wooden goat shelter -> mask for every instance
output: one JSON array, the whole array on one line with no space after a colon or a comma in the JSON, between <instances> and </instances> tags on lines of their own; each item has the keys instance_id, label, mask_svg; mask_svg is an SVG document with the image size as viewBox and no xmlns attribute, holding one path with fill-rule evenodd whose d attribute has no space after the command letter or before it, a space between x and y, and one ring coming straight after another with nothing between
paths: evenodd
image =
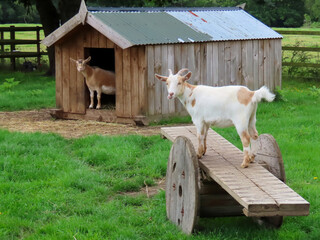
<instances>
[{"instance_id":1,"label":"wooden goat shelter","mask_svg":"<svg viewBox=\"0 0 320 240\"><path fill-rule=\"evenodd\" d=\"M281 41L283 37L250 15L240 8L92 8L87 9L83 0L78 14L44 39L42 43L47 46L55 46L56 72L56 106L55 115L61 118L70 119L92 119L101 121L130 123L137 122L147 123L161 118L187 114L178 100L168 101L166 86L155 78L154 74L168 75L168 68L176 72L182 68L187 68L194 73L189 83L215 86L232 85L245 85L254 90L264 85L274 90L276 86L281 87ZM70 61L70 57L76 59L83 59L89 56L92 58L90 65L114 71L116 76L116 95L112 98L103 94L102 100L107 105L112 105L111 109L88 109L89 101L89 95L82 74L78 72L74 63Z\"/></svg>"}]
</instances>

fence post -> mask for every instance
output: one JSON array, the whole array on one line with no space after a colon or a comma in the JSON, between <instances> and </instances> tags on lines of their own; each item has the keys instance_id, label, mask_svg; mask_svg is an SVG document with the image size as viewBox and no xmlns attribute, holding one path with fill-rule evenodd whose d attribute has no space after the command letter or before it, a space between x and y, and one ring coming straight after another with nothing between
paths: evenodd
<instances>
[{"instance_id":1,"label":"fence post","mask_svg":"<svg viewBox=\"0 0 320 240\"><path fill-rule=\"evenodd\" d=\"M40 28L38 25L37 28L36 32L37 38L37 52L38 54L37 59L37 63L39 69L40 63L40 57L41 59L40 50Z\"/></svg>"},{"instance_id":2,"label":"fence post","mask_svg":"<svg viewBox=\"0 0 320 240\"><path fill-rule=\"evenodd\" d=\"M4 31L1 30L0 33L0 39L3 40L4 40ZM4 45L5 44L1 43L1 51L0 49L1 53L4 53L5 49L4 50ZM3 64L5 60L2 58L1 59L1 63Z\"/></svg>"},{"instance_id":3,"label":"fence post","mask_svg":"<svg viewBox=\"0 0 320 240\"><path fill-rule=\"evenodd\" d=\"M10 40L15 40L15 29L14 31L15 26L11 25L13 26L10 26ZM11 56L11 65L13 68L13 70L16 70L15 57L13 56ZM11 43L10 46L10 51L12 55L15 49L15 43Z\"/></svg>"}]
</instances>

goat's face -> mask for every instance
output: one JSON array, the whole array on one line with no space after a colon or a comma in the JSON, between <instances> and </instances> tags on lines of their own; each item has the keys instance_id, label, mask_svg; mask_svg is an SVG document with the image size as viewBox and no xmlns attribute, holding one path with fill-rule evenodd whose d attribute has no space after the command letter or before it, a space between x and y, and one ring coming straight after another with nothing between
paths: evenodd
<instances>
[{"instance_id":1,"label":"goat's face","mask_svg":"<svg viewBox=\"0 0 320 240\"><path fill-rule=\"evenodd\" d=\"M75 60L71 58L69 59L75 62L77 67L77 69L79 72L84 71L87 63L87 61L88 63L91 59L90 55L88 58L84 60L82 59Z\"/></svg>"},{"instance_id":2,"label":"goat's face","mask_svg":"<svg viewBox=\"0 0 320 240\"><path fill-rule=\"evenodd\" d=\"M184 92L184 87L185 89L184 82L191 78L192 73L190 71L185 75L180 75L184 72L189 70L187 69L181 69L177 74L173 75L171 70L169 68L169 75L168 77L155 74L155 77L160 80L164 82L166 82L168 93L168 99L172 99L176 97L181 96Z\"/></svg>"}]
</instances>

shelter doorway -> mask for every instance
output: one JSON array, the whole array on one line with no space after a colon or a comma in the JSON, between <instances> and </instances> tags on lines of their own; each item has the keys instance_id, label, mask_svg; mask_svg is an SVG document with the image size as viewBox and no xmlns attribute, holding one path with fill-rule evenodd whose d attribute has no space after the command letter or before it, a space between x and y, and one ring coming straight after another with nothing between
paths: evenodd
<instances>
[{"instance_id":1,"label":"shelter doorway","mask_svg":"<svg viewBox=\"0 0 320 240\"><path fill-rule=\"evenodd\" d=\"M86 48L85 47L84 52L85 59L90 56L91 56L91 60L89 63L90 66L95 66L103 69L106 70L115 72L115 53L113 48ZM115 110L116 108L116 95L110 95L102 94L101 101L101 109L111 110ZM88 108L90 100L90 96L88 88L87 87L86 94L86 107ZM95 92L94 103L94 107L96 107L97 101L96 93Z\"/></svg>"}]
</instances>

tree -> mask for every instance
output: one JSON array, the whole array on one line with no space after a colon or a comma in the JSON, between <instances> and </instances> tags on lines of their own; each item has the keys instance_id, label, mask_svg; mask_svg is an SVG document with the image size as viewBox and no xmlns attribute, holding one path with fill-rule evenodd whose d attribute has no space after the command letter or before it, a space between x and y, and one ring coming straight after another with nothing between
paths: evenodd
<instances>
[{"instance_id":1,"label":"tree","mask_svg":"<svg viewBox=\"0 0 320 240\"><path fill-rule=\"evenodd\" d=\"M241 3L246 2L246 6L245 10L257 18L261 21L269 26L276 27L300 27L303 23L305 10L304 5L304 0L216 0L217 4L221 6L235 6Z\"/></svg>"},{"instance_id":2,"label":"tree","mask_svg":"<svg viewBox=\"0 0 320 240\"><path fill-rule=\"evenodd\" d=\"M307 14L310 16L312 22L320 22L320 0L305 0L305 5Z\"/></svg>"},{"instance_id":3,"label":"tree","mask_svg":"<svg viewBox=\"0 0 320 240\"><path fill-rule=\"evenodd\" d=\"M78 12L80 6L81 0L71 0L73 1L67 0L18 0L29 10L34 2L40 17L40 20L42 24L45 36L49 35L52 32L60 26L60 23L63 24L72 17ZM49 75L54 75L55 69L54 47L49 47L48 49L49 63L50 67L47 73Z\"/></svg>"},{"instance_id":4,"label":"tree","mask_svg":"<svg viewBox=\"0 0 320 240\"><path fill-rule=\"evenodd\" d=\"M39 23L39 18L37 14L36 13L35 6L31 6L29 14L27 14L24 7L19 2L10 0L1 0L0 7L0 23Z\"/></svg>"}]
</instances>

